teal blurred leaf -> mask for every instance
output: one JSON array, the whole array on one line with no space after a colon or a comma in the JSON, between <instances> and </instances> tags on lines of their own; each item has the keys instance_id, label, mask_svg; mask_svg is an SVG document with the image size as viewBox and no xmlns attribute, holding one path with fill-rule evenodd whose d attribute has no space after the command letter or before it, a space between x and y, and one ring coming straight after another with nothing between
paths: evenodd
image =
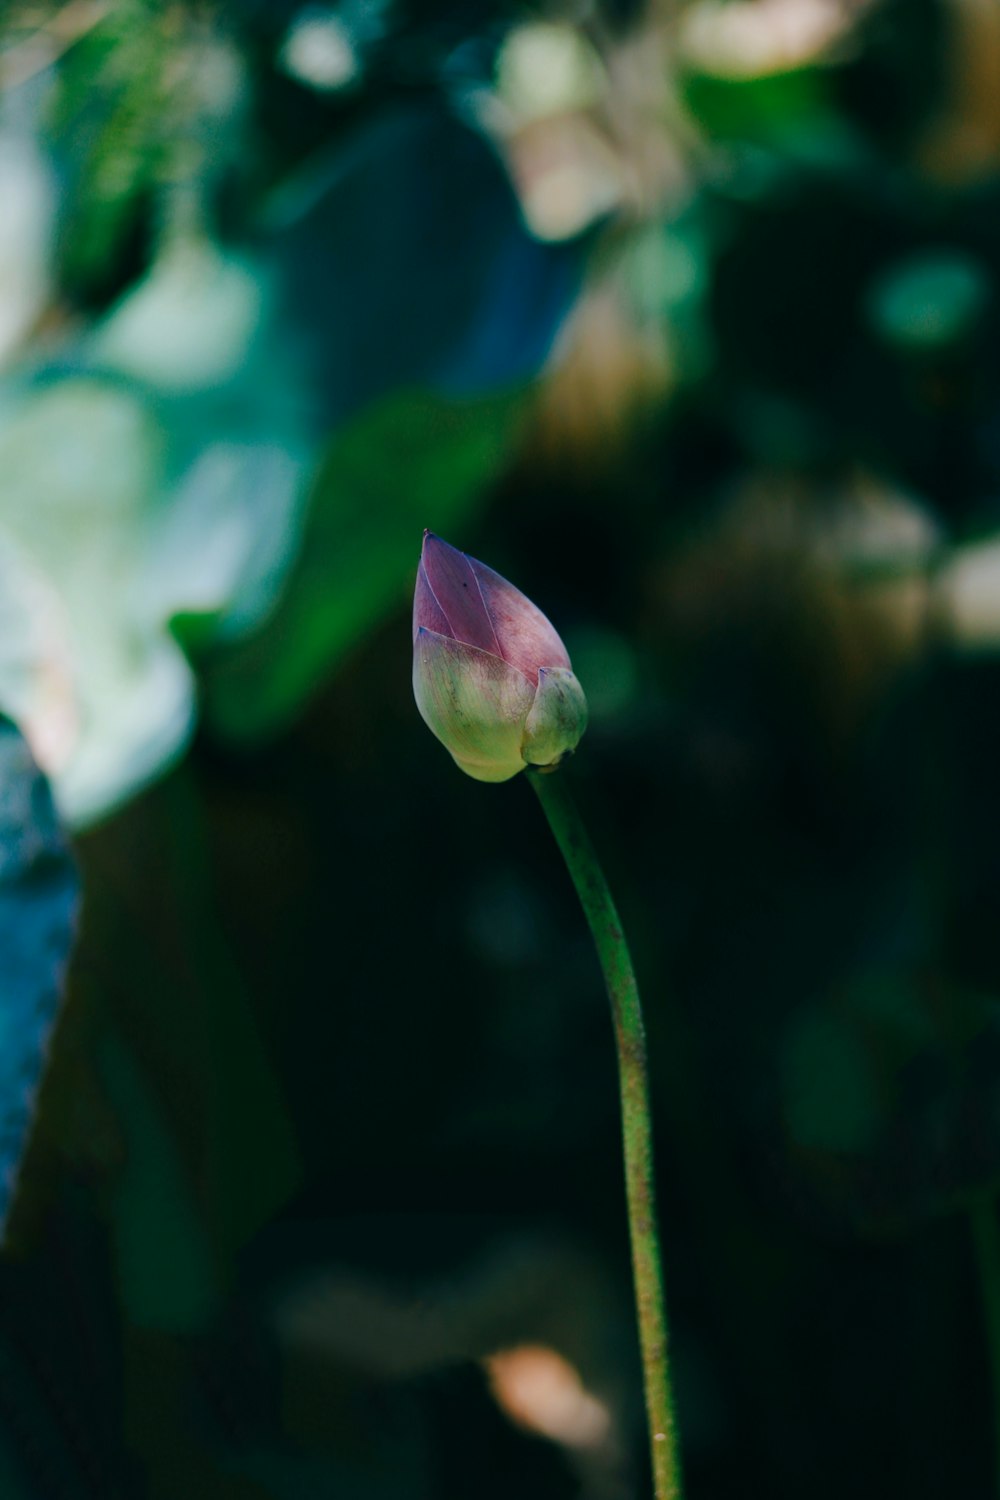
<instances>
[{"instance_id":1,"label":"teal blurred leaf","mask_svg":"<svg viewBox=\"0 0 1000 1500\"><path fill-rule=\"evenodd\" d=\"M47 1043L56 1019L67 960L73 938L77 905L77 880L73 861L55 814L49 788L34 763L24 739L9 721L0 720L0 1232L5 1222L43 1068Z\"/></svg>"},{"instance_id":2,"label":"teal blurred leaf","mask_svg":"<svg viewBox=\"0 0 1000 1500\"><path fill-rule=\"evenodd\" d=\"M947 348L960 342L981 326L993 294L989 270L976 259L958 250L924 250L891 266L876 279L868 295L869 317L877 333L888 343L907 353L929 352Z\"/></svg>"},{"instance_id":3,"label":"teal blurred leaf","mask_svg":"<svg viewBox=\"0 0 1000 1500\"><path fill-rule=\"evenodd\" d=\"M289 305L329 426L400 388L417 386L468 398L494 393L535 375L546 358L576 292L583 266L580 244L544 245L528 234L500 159L484 137L441 109L407 109L385 114L367 123L350 144L339 145L286 188L274 207L274 249L284 277Z\"/></svg>"},{"instance_id":4,"label":"teal blurred leaf","mask_svg":"<svg viewBox=\"0 0 1000 1500\"><path fill-rule=\"evenodd\" d=\"M499 472L517 425L522 399L516 393L474 403L451 403L426 393L404 392L373 407L337 437L319 474L305 526L301 549L279 604L259 632L207 664L207 713L220 731L238 737L274 732L287 722L351 646L392 609L403 607L415 571L423 527L450 533L471 517L490 482Z\"/></svg>"}]
</instances>

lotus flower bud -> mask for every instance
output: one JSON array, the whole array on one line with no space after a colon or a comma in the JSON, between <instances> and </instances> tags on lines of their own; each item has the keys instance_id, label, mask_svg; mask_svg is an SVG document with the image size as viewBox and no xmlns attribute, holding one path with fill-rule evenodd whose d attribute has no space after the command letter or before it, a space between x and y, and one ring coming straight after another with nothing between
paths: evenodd
<instances>
[{"instance_id":1,"label":"lotus flower bud","mask_svg":"<svg viewBox=\"0 0 1000 1500\"><path fill-rule=\"evenodd\" d=\"M525 596L495 572L428 532L425 536L415 590L413 620L415 698L423 720L466 773L481 781L502 782L531 765L552 768L577 745L587 725L587 704L562 641L546 617Z\"/></svg>"}]
</instances>

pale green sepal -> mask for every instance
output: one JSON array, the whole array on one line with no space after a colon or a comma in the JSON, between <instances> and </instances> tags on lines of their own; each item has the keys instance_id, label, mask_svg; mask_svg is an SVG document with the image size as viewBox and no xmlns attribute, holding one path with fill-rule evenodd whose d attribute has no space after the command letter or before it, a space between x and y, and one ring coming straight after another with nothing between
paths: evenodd
<instances>
[{"instance_id":1,"label":"pale green sepal","mask_svg":"<svg viewBox=\"0 0 1000 1500\"><path fill-rule=\"evenodd\" d=\"M525 723L522 756L530 764L545 766L557 764L564 754L575 749L586 728L588 720L587 702L581 685L572 671L566 668L554 667L539 669L538 686L534 701Z\"/></svg>"},{"instance_id":2,"label":"pale green sepal","mask_svg":"<svg viewBox=\"0 0 1000 1500\"><path fill-rule=\"evenodd\" d=\"M507 781L519 772L526 769L525 763L519 756L517 766L512 766L508 761L498 765L478 764L468 761L457 755L453 755L454 762L461 770L474 779L488 783L498 783Z\"/></svg>"},{"instance_id":3,"label":"pale green sepal","mask_svg":"<svg viewBox=\"0 0 1000 1500\"><path fill-rule=\"evenodd\" d=\"M428 727L452 754L460 768L475 779L498 782L506 780L525 768L521 748L525 723L535 697L535 690L524 674L495 655L421 628L414 644L413 688L417 706Z\"/></svg>"}]
</instances>

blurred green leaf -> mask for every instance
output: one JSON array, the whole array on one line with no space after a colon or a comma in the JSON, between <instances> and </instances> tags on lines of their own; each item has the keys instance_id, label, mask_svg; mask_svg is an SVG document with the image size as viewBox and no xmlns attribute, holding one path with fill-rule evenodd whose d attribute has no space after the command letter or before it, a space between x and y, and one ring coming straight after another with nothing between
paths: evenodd
<instances>
[{"instance_id":1,"label":"blurred green leaf","mask_svg":"<svg viewBox=\"0 0 1000 1500\"><path fill-rule=\"evenodd\" d=\"M685 100L692 114L712 137L777 144L794 152L801 143L794 140L797 134L810 137L839 131L839 122L829 107L827 85L821 69L804 68L740 79L711 76L706 73L690 73L684 81Z\"/></svg>"},{"instance_id":2,"label":"blurred green leaf","mask_svg":"<svg viewBox=\"0 0 1000 1500\"><path fill-rule=\"evenodd\" d=\"M136 1327L183 1330L203 1327L216 1298L217 1282L213 1253L180 1158L147 1081L123 1044L108 1034L101 1048L102 1077L128 1140L128 1158L114 1188L112 1216L118 1280L128 1316Z\"/></svg>"},{"instance_id":3,"label":"blurred green leaf","mask_svg":"<svg viewBox=\"0 0 1000 1500\"><path fill-rule=\"evenodd\" d=\"M208 664L207 711L219 730L239 738L278 731L353 645L389 611L403 606L415 570L423 527L450 534L471 518L491 481L499 476L523 402L519 392L476 403L454 404L425 393L405 392L372 407L336 439L317 479L301 547L282 599L259 633Z\"/></svg>"}]
</instances>

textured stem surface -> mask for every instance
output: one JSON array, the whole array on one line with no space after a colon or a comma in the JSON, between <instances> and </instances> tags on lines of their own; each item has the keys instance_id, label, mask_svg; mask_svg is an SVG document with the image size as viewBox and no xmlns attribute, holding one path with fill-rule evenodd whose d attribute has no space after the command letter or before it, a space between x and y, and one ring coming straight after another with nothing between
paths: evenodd
<instances>
[{"instance_id":1,"label":"textured stem surface","mask_svg":"<svg viewBox=\"0 0 1000 1500\"><path fill-rule=\"evenodd\" d=\"M619 916L593 847L568 788L564 774L529 772L527 776L538 796L578 894L597 949L611 1005L617 1049L621 1099L627 1202L646 1405L650 1428L652 1467L656 1500L679 1500L681 1488L677 1438L668 1372L667 1335L661 1263L656 1216L651 1121L644 1028L637 983Z\"/></svg>"}]
</instances>

